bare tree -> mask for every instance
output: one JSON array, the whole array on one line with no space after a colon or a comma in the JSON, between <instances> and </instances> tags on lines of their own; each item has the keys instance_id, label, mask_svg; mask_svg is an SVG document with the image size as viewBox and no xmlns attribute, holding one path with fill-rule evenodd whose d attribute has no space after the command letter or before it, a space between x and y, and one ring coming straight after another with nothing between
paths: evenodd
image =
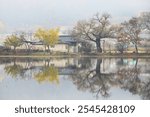
<instances>
[{"instance_id":1,"label":"bare tree","mask_svg":"<svg viewBox=\"0 0 150 117\"><path fill-rule=\"evenodd\" d=\"M93 44L91 43L86 42L82 42L79 47L79 52L84 53L88 53L92 51L93 50L94 50Z\"/></svg>"},{"instance_id":2,"label":"bare tree","mask_svg":"<svg viewBox=\"0 0 150 117\"><path fill-rule=\"evenodd\" d=\"M140 20L141 25L142 23L142 28L147 30L147 32L148 30L150 34L150 12L145 12L141 13L141 14L139 18Z\"/></svg>"},{"instance_id":3,"label":"bare tree","mask_svg":"<svg viewBox=\"0 0 150 117\"><path fill-rule=\"evenodd\" d=\"M118 42L115 47L116 47L117 51L119 51L122 55L124 52L127 48L127 44L126 43L122 41L123 42Z\"/></svg>"},{"instance_id":4,"label":"bare tree","mask_svg":"<svg viewBox=\"0 0 150 117\"><path fill-rule=\"evenodd\" d=\"M77 23L72 32L72 34L76 39L80 39L81 40L93 42L95 43L97 48L97 52L102 53L101 40L101 39L106 38L113 38L114 36L114 27L110 25L110 20L109 22L110 15L106 13L102 15L101 16L97 13L93 18L87 21L86 20L80 21Z\"/></svg>"},{"instance_id":5,"label":"bare tree","mask_svg":"<svg viewBox=\"0 0 150 117\"><path fill-rule=\"evenodd\" d=\"M26 33L24 32L22 32L21 35L19 35L22 42L25 46L26 47L26 51L29 53L30 53L31 47L32 46L30 46L32 42L30 41L26 38L25 37Z\"/></svg>"},{"instance_id":6,"label":"bare tree","mask_svg":"<svg viewBox=\"0 0 150 117\"><path fill-rule=\"evenodd\" d=\"M120 25L122 25L122 27L120 31L121 35L120 33L122 40L127 41L131 43L135 46L136 53L138 53L138 44L140 44L140 39L141 41L140 35L142 31L141 26L139 23L139 22L138 18L133 18L128 21L126 21Z\"/></svg>"}]
</instances>

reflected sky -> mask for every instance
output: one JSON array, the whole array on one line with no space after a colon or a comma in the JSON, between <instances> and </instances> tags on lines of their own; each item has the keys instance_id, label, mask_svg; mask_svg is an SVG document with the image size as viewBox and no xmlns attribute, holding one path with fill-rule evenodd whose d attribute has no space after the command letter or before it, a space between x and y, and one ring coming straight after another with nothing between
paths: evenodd
<instances>
[{"instance_id":1,"label":"reflected sky","mask_svg":"<svg viewBox=\"0 0 150 117\"><path fill-rule=\"evenodd\" d=\"M141 59L133 58L129 59L117 58L119 59L109 58L102 59L94 58L68 58L56 59L52 58L48 59L38 58L0 58L0 71L1 75L0 80L0 99L45 99L49 100L54 99L83 99L83 100L87 99L91 100L100 99L105 100L110 99L114 100L119 99L133 100L150 99L150 70L149 66L150 60L148 59Z\"/></svg>"}]
</instances>

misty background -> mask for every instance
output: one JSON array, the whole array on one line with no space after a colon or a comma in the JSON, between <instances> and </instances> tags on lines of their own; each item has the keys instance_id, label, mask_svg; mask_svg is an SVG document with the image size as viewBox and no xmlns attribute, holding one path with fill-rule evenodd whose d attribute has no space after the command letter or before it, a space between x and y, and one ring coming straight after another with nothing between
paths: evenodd
<instances>
[{"instance_id":1,"label":"misty background","mask_svg":"<svg viewBox=\"0 0 150 117\"><path fill-rule=\"evenodd\" d=\"M112 22L122 22L134 16L136 16L141 12L150 10L150 0L0 0L0 34L9 33L19 30L29 31L33 31L38 28L41 27L49 28L56 27L60 27L62 32L63 31L70 29L78 20L86 19L91 17L98 12L103 13L108 12L112 17Z\"/></svg>"}]
</instances>

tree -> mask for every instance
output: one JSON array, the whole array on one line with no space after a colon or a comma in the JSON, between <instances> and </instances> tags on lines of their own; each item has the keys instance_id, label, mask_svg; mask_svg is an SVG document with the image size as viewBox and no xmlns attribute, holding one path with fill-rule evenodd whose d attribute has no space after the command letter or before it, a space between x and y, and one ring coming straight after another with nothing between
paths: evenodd
<instances>
[{"instance_id":1,"label":"tree","mask_svg":"<svg viewBox=\"0 0 150 117\"><path fill-rule=\"evenodd\" d=\"M141 24L140 26L138 18L133 18L128 21L126 21L120 25L122 25L122 28L120 30L120 38L119 39L125 42L131 42L135 47L136 53L138 53L138 44L140 44L140 40L141 40L140 36L142 29L141 28Z\"/></svg>"},{"instance_id":2,"label":"tree","mask_svg":"<svg viewBox=\"0 0 150 117\"><path fill-rule=\"evenodd\" d=\"M123 42L119 42L116 44L116 48L118 52L119 51L122 55L123 53L127 48L127 44Z\"/></svg>"},{"instance_id":3,"label":"tree","mask_svg":"<svg viewBox=\"0 0 150 117\"><path fill-rule=\"evenodd\" d=\"M32 42L28 40L29 39L24 36L28 35L24 32L21 32L21 34L19 36L22 42L22 44L24 44L26 48L26 50L29 54L31 47L32 46L30 46ZM31 33L30 32L30 34L31 34Z\"/></svg>"},{"instance_id":4,"label":"tree","mask_svg":"<svg viewBox=\"0 0 150 117\"><path fill-rule=\"evenodd\" d=\"M78 50L79 52L84 53L88 53L92 51L92 49L94 49L93 45L90 43L86 42L82 42L79 47Z\"/></svg>"},{"instance_id":5,"label":"tree","mask_svg":"<svg viewBox=\"0 0 150 117\"><path fill-rule=\"evenodd\" d=\"M35 38L36 37L41 41L42 41L45 47L45 51L47 46L48 48L49 53L50 51L50 45L52 47L53 46L58 42L59 34L59 29L58 28L54 29L48 29L50 30L44 29L39 28L36 32L35 34Z\"/></svg>"},{"instance_id":6,"label":"tree","mask_svg":"<svg viewBox=\"0 0 150 117\"><path fill-rule=\"evenodd\" d=\"M147 29L145 30L149 31L150 34L150 12L143 12L142 14L141 12L140 18L139 16L140 22L142 25L143 29Z\"/></svg>"},{"instance_id":7,"label":"tree","mask_svg":"<svg viewBox=\"0 0 150 117\"><path fill-rule=\"evenodd\" d=\"M101 40L101 39L106 38L114 38L114 27L110 25L110 20L109 22L110 15L106 13L106 14L101 15L97 14L91 19L87 21L83 20L85 21L79 21L74 28L72 32L72 34L76 39L80 39L81 40L93 42L95 43L97 48L97 52L102 53Z\"/></svg>"},{"instance_id":8,"label":"tree","mask_svg":"<svg viewBox=\"0 0 150 117\"><path fill-rule=\"evenodd\" d=\"M14 53L16 53L16 48L22 45L22 42L20 38L15 35L10 35L12 36L8 36L6 39L4 43L6 47L11 47L11 45L14 49Z\"/></svg>"}]
</instances>

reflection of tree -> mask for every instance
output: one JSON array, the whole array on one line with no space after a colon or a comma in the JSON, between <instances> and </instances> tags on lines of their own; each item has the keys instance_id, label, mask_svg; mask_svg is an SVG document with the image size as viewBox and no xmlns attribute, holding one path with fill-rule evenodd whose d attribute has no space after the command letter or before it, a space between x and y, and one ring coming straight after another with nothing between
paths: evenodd
<instances>
[{"instance_id":1,"label":"reflection of tree","mask_svg":"<svg viewBox=\"0 0 150 117\"><path fill-rule=\"evenodd\" d=\"M140 95L143 99L150 99L150 81L148 81L144 82L143 80L139 78L140 70L138 69L133 68L135 69L123 69L118 72L118 77L119 77L118 81L120 82L120 87L124 89L124 90L128 90L130 92L135 95L136 94Z\"/></svg>"},{"instance_id":2,"label":"reflection of tree","mask_svg":"<svg viewBox=\"0 0 150 117\"><path fill-rule=\"evenodd\" d=\"M137 94L141 88L141 84L142 85L140 78L139 80L140 69L134 68L127 68L129 69L124 68L119 70L118 71L117 75L118 77L118 81L120 85L120 87L126 90L128 90L134 94Z\"/></svg>"},{"instance_id":3,"label":"reflection of tree","mask_svg":"<svg viewBox=\"0 0 150 117\"><path fill-rule=\"evenodd\" d=\"M28 58L24 59L16 58L12 58L14 59L10 60L14 62L6 63L5 65L5 69L4 67L5 73L6 73L12 77L15 78L21 78L28 79L33 78L33 74L34 76L34 77L38 82L42 82L47 81L52 82L59 83L58 72L58 71L54 66L50 66L49 64L50 60L45 59L45 65L44 63L39 66L38 64L34 64L38 62L39 64L40 60L42 62L44 61L40 59L34 59L36 60ZM46 63L48 60L48 64ZM39 70L42 69L42 71Z\"/></svg>"},{"instance_id":4,"label":"reflection of tree","mask_svg":"<svg viewBox=\"0 0 150 117\"><path fill-rule=\"evenodd\" d=\"M127 90L133 94L135 95L136 94L140 95L143 99L150 99L150 81L146 82L148 81L145 82L139 77L141 73L140 67L139 69L138 66L138 59L136 59L136 62L134 67L132 68L122 68L122 69L120 68L117 73L118 82L120 86L122 89Z\"/></svg>"},{"instance_id":5,"label":"reflection of tree","mask_svg":"<svg viewBox=\"0 0 150 117\"><path fill-rule=\"evenodd\" d=\"M150 79L146 82L145 82L141 91L140 94L144 100L145 99L150 100Z\"/></svg>"},{"instance_id":6,"label":"reflection of tree","mask_svg":"<svg viewBox=\"0 0 150 117\"><path fill-rule=\"evenodd\" d=\"M110 64L113 64L110 62L102 62L102 59L80 58L78 61L78 65L76 64L77 66L73 68L66 66L65 67L69 68L64 72L71 72L70 71L66 71L71 69L74 71L70 77L70 73L69 75L69 79L71 79L76 86L77 86L78 90L87 91L91 92L93 94L98 98L100 95L104 97L109 97L110 95L110 89L115 86L127 91L134 95L138 95L143 99L150 99L150 78L146 77L149 75L149 64L146 64L150 62L149 59L142 59L142 65L141 63L141 59L124 59L126 58L117 59L111 62L116 62L116 67L107 70L106 67L108 68ZM34 77L39 83L47 82L54 83L59 83L58 73L58 69L51 65L50 59L45 59L43 62L43 59L25 59L21 60L19 59L21 58L17 59L2 60L5 65L4 71L8 74L14 78L25 78L29 79ZM65 71L63 70L59 69L60 73ZM103 72L103 69L105 69L105 72ZM142 76L146 74L148 75L144 76ZM96 60L96 62L93 61Z\"/></svg>"},{"instance_id":7,"label":"reflection of tree","mask_svg":"<svg viewBox=\"0 0 150 117\"><path fill-rule=\"evenodd\" d=\"M4 72L8 74L13 78L23 78L28 79L33 78L33 74L34 76L34 77L37 81L41 83L42 82L46 81L47 82L54 82L58 84L59 82L58 74L58 70L53 66L50 66L49 63L50 61L48 60L48 64L42 64L44 65L42 66L37 66L36 68L36 64L32 64L33 60L31 59L27 59L24 61L19 61L22 63L18 63L17 59L14 58L12 61L14 62L11 64L6 64L4 70L6 71ZM47 60L45 60L45 63L46 63ZM39 70L42 69L41 71ZM23 67L22 65L23 63Z\"/></svg>"},{"instance_id":8,"label":"reflection of tree","mask_svg":"<svg viewBox=\"0 0 150 117\"><path fill-rule=\"evenodd\" d=\"M5 69L4 67L5 73L6 73L10 75L14 78L19 77L17 78L22 78L22 79L24 78L28 79L32 77L32 73L29 73L29 71L32 72L32 70L36 69L34 68L36 67L31 65L33 60L28 58L20 58L22 59L18 58L11 58L10 61L8 58L8 60L6 59L7 62L3 62L5 63Z\"/></svg>"},{"instance_id":9,"label":"reflection of tree","mask_svg":"<svg viewBox=\"0 0 150 117\"><path fill-rule=\"evenodd\" d=\"M98 99L99 95L100 95L103 97L109 97L110 95L109 90L114 86L120 87L121 89L126 90L133 94L134 95L138 95L142 97L144 99L150 99L150 80L149 82L145 81L143 81L140 75L141 73L141 69L138 65L138 59L128 60L129 64L131 64L129 67L128 63L123 64L123 59L118 63L117 61L117 68L113 68L117 70L115 73L105 73L101 71L102 61L101 59L97 59L97 61L95 69L90 67L85 69L85 68L77 70L76 70L74 75L72 75L72 79L75 85L77 85L78 89L84 91L90 91L90 92L95 94Z\"/></svg>"},{"instance_id":10,"label":"reflection of tree","mask_svg":"<svg viewBox=\"0 0 150 117\"><path fill-rule=\"evenodd\" d=\"M23 76L22 75L23 71L22 72L23 67L21 65L17 65L15 61L13 65L6 65L4 69L6 73L10 75L14 78L15 78L19 75Z\"/></svg>"},{"instance_id":11,"label":"reflection of tree","mask_svg":"<svg viewBox=\"0 0 150 117\"><path fill-rule=\"evenodd\" d=\"M53 66L48 67L47 65L45 68L44 66L44 69L40 72L36 74L35 75L35 79L40 83L45 82L49 82L53 83L54 82L58 84L59 82L58 74L58 70Z\"/></svg>"},{"instance_id":12,"label":"reflection of tree","mask_svg":"<svg viewBox=\"0 0 150 117\"><path fill-rule=\"evenodd\" d=\"M112 78L113 74L105 73L101 73L101 67L102 59L97 59L96 67L97 68L93 69L88 68L90 69L78 70L76 71L75 75L72 76L74 82L77 86L79 90L84 90L82 91L88 90L93 93L96 94L97 99L98 98L100 93L103 97L109 97L110 94L109 93L110 85L113 85L114 84L114 80Z\"/></svg>"},{"instance_id":13,"label":"reflection of tree","mask_svg":"<svg viewBox=\"0 0 150 117\"><path fill-rule=\"evenodd\" d=\"M2 82L4 78L5 77L0 77L0 82Z\"/></svg>"}]
</instances>

